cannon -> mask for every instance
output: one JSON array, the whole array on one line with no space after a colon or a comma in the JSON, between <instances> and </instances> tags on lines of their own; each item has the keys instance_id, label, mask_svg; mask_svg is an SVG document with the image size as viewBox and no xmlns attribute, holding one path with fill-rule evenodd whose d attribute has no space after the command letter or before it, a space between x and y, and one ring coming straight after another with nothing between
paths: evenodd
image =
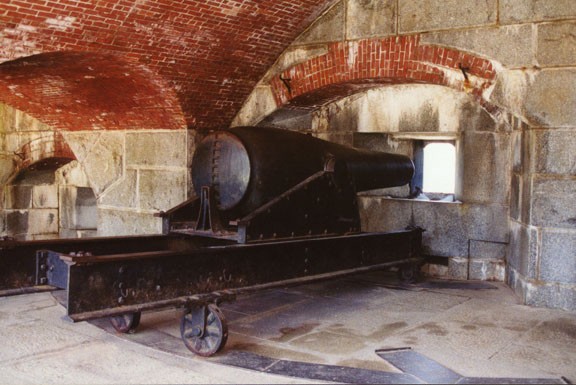
<instances>
[{"instance_id":1,"label":"cannon","mask_svg":"<svg viewBox=\"0 0 576 385\"><path fill-rule=\"evenodd\" d=\"M185 225L195 233L206 230L208 234L222 237L227 235L241 243L263 240L332 235L357 232L360 228L356 196L357 192L381 188L405 185L411 180L414 170L412 160L402 155L361 150L318 139L309 135L280 129L255 127L239 127L212 133L202 140L195 151L192 164L192 179L197 198L192 198L190 210L178 216L178 207L165 215L173 227L164 227L169 231L177 230L179 219L184 219ZM186 219L196 215L197 220L192 229Z\"/></svg>"},{"instance_id":2,"label":"cannon","mask_svg":"<svg viewBox=\"0 0 576 385\"><path fill-rule=\"evenodd\" d=\"M410 158L401 155L364 151L321 140L305 134L272 128L254 127L238 127L209 133L197 146L191 168L195 196L168 211L156 214L163 220L163 234L144 236L49 240L21 242L0 238L0 295L49 290L64 290L68 318L74 322L109 317L115 329L121 332L133 332L137 326L143 311L172 307L185 308L181 323L181 336L186 346L195 354L209 356L223 349L228 336L226 320L217 305L224 301L232 301L237 295L269 288L300 284L396 266L405 280L414 277L421 259L421 229L416 228L387 232L362 232L355 193L371 189L404 185L411 180L414 168Z\"/></svg>"}]
</instances>

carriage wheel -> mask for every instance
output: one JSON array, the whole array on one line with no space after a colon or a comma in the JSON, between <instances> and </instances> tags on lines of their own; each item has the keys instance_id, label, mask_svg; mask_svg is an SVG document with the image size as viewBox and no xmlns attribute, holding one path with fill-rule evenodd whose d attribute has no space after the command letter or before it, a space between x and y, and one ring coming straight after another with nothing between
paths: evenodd
<instances>
[{"instance_id":1,"label":"carriage wheel","mask_svg":"<svg viewBox=\"0 0 576 385\"><path fill-rule=\"evenodd\" d=\"M206 357L213 355L222 349L226 343L228 336L228 331L227 322L224 315L216 305L210 304L210 305L192 309L183 316L181 320L181 335L184 343L189 350L198 355Z\"/></svg>"}]
</instances>

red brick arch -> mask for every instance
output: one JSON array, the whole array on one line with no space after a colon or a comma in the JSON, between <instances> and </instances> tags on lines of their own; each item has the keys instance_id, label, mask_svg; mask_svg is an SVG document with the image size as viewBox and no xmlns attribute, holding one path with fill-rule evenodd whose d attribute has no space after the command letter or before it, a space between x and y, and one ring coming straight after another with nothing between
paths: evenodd
<instances>
[{"instance_id":1,"label":"red brick arch","mask_svg":"<svg viewBox=\"0 0 576 385\"><path fill-rule=\"evenodd\" d=\"M60 133L56 132L48 133L26 143L13 153L16 158L17 166L14 171L14 175L27 168L43 161L50 161L59 159L68 161L72 160L76 160L76 157Z\"/></svg>"},{"instance_id":2,"label":"red brick arch","mask_svg":"<svg viewBox=\"0 0 576 385\"><path fill-rule=\"evenodd\" d=\"M418 35L344 42L329 43L327 53L292 66L273 78L270 82L276 102L279 107L299 104L306 95L322 93L323 89L335 88L343 84L352 84L370 86L385 84L420 83L442 85L472 94L476 100L489 110L495 108L483 97L483 92L493 84L496 74L496 68L490 60L465 52L454 49L422 44Z\"/></svg>"},{"instance_id":3,"label":"red brick arch","mask_svg":"<svg viewBox=\"0 0 576 385\"><path fill-rule=\"evenodd\" d=\"M186 127L184 115L174 90L159 76L151 71L145 66L136 64L118 55L81 52L59 51L29 56L0 64L0 102L24 112L57 131L127 130L136 129L182 129Z\"/></svg>"}]
</instances>

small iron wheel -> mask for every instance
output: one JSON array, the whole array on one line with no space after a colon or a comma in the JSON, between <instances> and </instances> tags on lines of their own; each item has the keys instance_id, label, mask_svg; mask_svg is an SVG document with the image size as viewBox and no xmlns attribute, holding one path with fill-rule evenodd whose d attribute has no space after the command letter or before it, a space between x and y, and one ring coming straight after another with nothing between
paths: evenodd
<instances>
[{"instance_id":1,"label":"small iron wheel","mask_svg":"<svg viewBox=\"0 0 576 385\"><path fill-rule=\"evenodd\" d=\"M141 314L140 312L135 312L133 313L129 313L117 316L110 317L110 321L115 330L120 333L127 333L131 334L134 333L140 322Z\"/></svg>"},{"instance_id":2,"label":"small iron wheel","mask_svg":"<svg viewBox=\"0 0 576 385\"><path fill-rule=\"evenodd\" d=\"M208 357L213 355L222 349L226 343L228 336L228 329L227 322L223 313L216 305L211 304L206 307L205 329L203 332L193 319L192 312L188 312L181 318L181 335L184 343L189 350L196 354L204 357Z\"/></svg>"},{"instance_id":3,"label":"small iron wheel","mask_svg":"<svg viewBox=\"0 0 576 385\"><path fill-rule=\"evenodd\" d=\"M419 278L420 270L420 266L415 263L412 263L400 266L398 273L398 277L401 283L406 284L412 284L417 282Z\"/></svg>"}]
</instances>

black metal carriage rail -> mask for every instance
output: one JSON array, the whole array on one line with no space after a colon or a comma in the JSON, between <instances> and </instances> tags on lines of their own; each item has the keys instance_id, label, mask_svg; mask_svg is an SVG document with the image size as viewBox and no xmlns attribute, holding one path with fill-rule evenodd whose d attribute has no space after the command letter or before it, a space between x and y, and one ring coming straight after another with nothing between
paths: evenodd
<instances>
[{"instance_id":1,"label":"black metal carriage rail","mask_svg":"<svg viewBox=\"0 0 576 385\"><path fill-rule=\"evenodd\" d=\"M68 291L67 314L73 321L78 321L152 309L160 307L185 305L192 300L218 299L225 293L238 293L285 285L297 284L398 265L412 265L421 259L420 249L421 229L415 229L389 233L361 233L342 236L244 244L215 244L182 250L159 250L103 255L79 256L44 250L37 252L36 271L36 285L52 285Z\"/></svg>"}]
</instances>

